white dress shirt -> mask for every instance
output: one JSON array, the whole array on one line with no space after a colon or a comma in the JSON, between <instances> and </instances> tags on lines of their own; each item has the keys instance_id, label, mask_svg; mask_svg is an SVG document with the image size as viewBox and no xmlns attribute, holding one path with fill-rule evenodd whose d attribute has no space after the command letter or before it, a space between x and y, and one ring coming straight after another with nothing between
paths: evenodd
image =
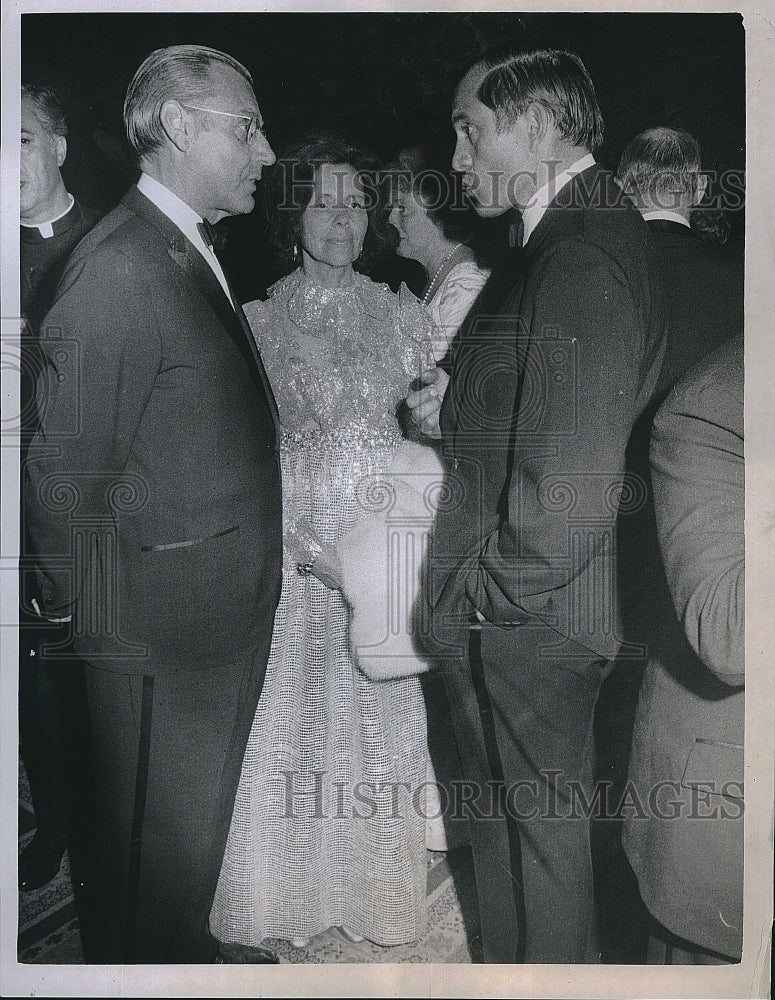
<instances>
[{"instance_id":1,"label":"white dress shirt","mask_svg":"<svg viewBox=\"0 0 775 1000\"><path fill-rule=\"evenodd\" d=\"M684 216L676 212L665 210L652 210L641 213L645 221L658 220L665 220L674 222L685 226L691 229L690 222Z\"/></svg>"},{"instance_id":2,"label":"white dress shirt","mask_svg":"<svg viewBox=\"0 0 775 1000\"><path fill-rule=\"evenodd\" d=\"M164 185L146 173L142 173L137 183L137 189L160 209L199 251L219 282L230 302L234 305L223 270L212 248L206 244L197 226L204 221L201 216Z\"/></svg>"},{"instance_id":3,"label":"white dress shirt","mask_svg":"<svg viewBox=\"0 0 775 1000\"><path fill-rule=\"evenodd\" d=\"M561 190L570 182L572 178L595 164L594 156L589 152L565 170L555 176L550 177L549 181L537 190L523 210L522 217L524 228L523 245L525 245L549 206Z\"/></svg>"}]
</instances>

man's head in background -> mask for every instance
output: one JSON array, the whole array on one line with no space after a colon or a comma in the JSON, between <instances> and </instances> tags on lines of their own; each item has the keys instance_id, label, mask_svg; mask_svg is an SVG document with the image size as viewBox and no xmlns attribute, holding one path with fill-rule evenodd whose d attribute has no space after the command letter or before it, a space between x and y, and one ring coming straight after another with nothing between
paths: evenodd
<instances>
[{"instance_id":1,"label":"man's head in background","mask_svg":"<svg viewBox=\"0 0 775 1000\"><path fill-rule=\"evenodd\" d=\"M53 89L25 83L21 90L20 211L20 221L30 226L55 219L66 211L70 202L60 171L67 155L67 124L59 97Z\"/></svg>"}]
</instances>

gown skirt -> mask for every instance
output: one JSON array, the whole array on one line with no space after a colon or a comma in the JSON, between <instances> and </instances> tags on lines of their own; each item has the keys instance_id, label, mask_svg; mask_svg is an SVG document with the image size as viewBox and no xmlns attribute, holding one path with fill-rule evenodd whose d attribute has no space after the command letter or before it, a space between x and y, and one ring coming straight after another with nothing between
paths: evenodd
<instances>
[{"instance_id":1,"label":"gown skirt","mask_svg":"<svg viewBox=\"0 0 775 1000\"><path fill-rule=\"evenodd\" d=\"M339 591L332 591L312 576L301 577L291 562L285 566L265 684L246 751L227 847L211 916L211 931L218 940L257 947L265 938L311 937L333 926L342 926L380 945L395 945L419 939L426 930L426 866L425 843L426 721L419 678L372 682L359 670L350 649L347 606ZM335 440L297 433L281 449L286 516L307 519L322 541L334 543L363 516L375 476L388 467L398 440L367 445L356 434L350 442L340 428Z\"/></svg>"}]
</instances>

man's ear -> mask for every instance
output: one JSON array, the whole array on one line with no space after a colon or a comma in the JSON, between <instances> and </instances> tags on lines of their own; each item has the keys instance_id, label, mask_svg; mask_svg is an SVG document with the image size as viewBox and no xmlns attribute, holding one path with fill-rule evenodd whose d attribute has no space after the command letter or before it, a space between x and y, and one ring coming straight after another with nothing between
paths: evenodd
<instances>
[{"instance_id":1,"label":"man's ear","mask_svg":"<svg viewBox=\"0 0 775 1000\"><path fill-rule=\"evenodd\" d=\"M529 140L533 146L539 145L545 138L549 130L553 125L553 118L550 111L542 104L538 101L534 101L529 103L524 113L525 124Z\"/></svg>"},{"instance_id":2,"label":"man's ear","mask_svg":"<svg viewBox=\"0 0 775 1000\"><path fill-rule=\"evenodd\" d=\"M697 206L701 204L703 200L707 190L709 179L707 174L700 171L697 175L696 188L695 196L692 200L692 207Z\"/></svg>"},{"instance_id":3,"label":"man's ear","mask_svg":"<svg viewBox=\"0 0 775 1000\"><path fill-rule=\"evenodd\" d=\"M55 145L57 161L58 166L61 168L65 161L67 153L67 139L63 136L55 136Z\"/></svg>"},{"instance_id":4,"label":"man's ear","mask_svg":"<svg viewBox=\"0 0 775 1000\"><path fill-rule=\"evenodd\" d=\"M160 122L169 140L181 151L187 151L191 141L191 120L182 106L178 101L171 99L163 103L160 112Z\"/></svg>"}]
</instances>

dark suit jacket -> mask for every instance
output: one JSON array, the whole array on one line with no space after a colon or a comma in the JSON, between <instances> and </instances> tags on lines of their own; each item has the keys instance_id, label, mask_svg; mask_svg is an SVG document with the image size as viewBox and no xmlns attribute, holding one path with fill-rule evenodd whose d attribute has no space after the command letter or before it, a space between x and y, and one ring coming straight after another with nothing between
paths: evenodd
<instances>
[{"instance_id":1,"label":"dark suit jacket","mask_svg":"<svg viewBox=\"0 0 775 1000\"><path fill-rule=\"evenodd\" d=\"M121 203L86 236L70 259L44 324L48 370L37 386L42 427L34 439L28 471L27 513L36 553L40 554L40 584L46 614L75 612L75 646L85 660L143 673L229 662L254 647L271 626L281 581L281 501L275 404L252 338L198 251L150 201L133 187Z\"/></svg>"},{"instance_id":2,"label":"dark suit jacket","mask_svg":"<svg viewBox=\"0 0 775 1000\"><path fill-rule=\"evenodd\" d=\"M558 195L530 237L508 287L497 274L473 308L454 345L454 367L440 418L450 469L450 498L438 514L429 569L437 639L442 638L444 621L465 618L475 606L492 622L525 621L534 615L605 658L615 655L619 645L614 595L615 557L612 534L625 467L625 449L634 423L654 391L664 348L664 313L647 227L608 173L597 165L575 177Z\"/></svg>"},{"instance_id":3,"label":"dark suit jacket","mask_svg":"<svg viewBox=\"0 0 775 1000\"><path fill-rule=\"evenodd\" d=\"M668 342L660 385L662 393L675 384L684 372L725 341L743 329L744 258L742 248L705 244L690 228L669 220L651 220L647 223L655 245L658 265L666 295L668 315Z\"/></svg>"},{"instance_id":4,"label":"dark suit jacket","mask_svg":"<svg viewBox=\"0 0 775 1000\"><path fill-rule=\"evenodd\" d=\"M740 333L697 366L677 385L657 414L652 437L652 472L659 539L675 608L683 629L683 643L669 656L651 656L643 679L634 733L629 776L645 809L641 816L633 811L625 821L624 844L648 909L668 930L706 949L734 957L740 954L742 934L744 667L744 506L743 339ZM658 793L660 782L672 784Z\"/></svg>"},{"instance_id":5,"label":"dark suit jacket","mask_svg":"<svg viewBox=\"0 0 775 1000\"><path fill-rule=\"evenodd\" d=\"M672 659L683 644L683 632L675 616L657 538L650 484L649 442L653 418L660 404L684 372L724 342L743 330L743 254L736 249L705 244L689 228L668 220L650 220L647 224L652 235L659 272L665 292L668 326L665 360L653 400L636 427L628 447L628 465L647 484L647 503L623 519L619 539L619 570L625 638L631 647L643 648L642 666L646 656Z\"/></svg>"},{"instance_id":6,"label":"dark suit jacket","mask_svg":"<svg viewBox=\"0 0 775 1000\"><path fill-rule=\"evenodd\" d=\"M68 213L52 225L53 235L47 238L42 236L36 227L20 226L20 301L22 315L27 319L33 332L37 334L40 322L50 306L69 255L80 240L99 220L101 214L74 199L74 204Z\"/></svg>"},{"instance_id":7,"label":"dark suit jacket","mask_svg":"<svg viewBox=\"0 0 775 1000\"><path fill-rule=\"evenodd\" d=\"M53 300L56 289L69 256L79 241L99 220L101 214L75 200L70 211L52 224L53 236L43 237L37 228L20 226L20 306L23 319L21 341L22 363L20 377L21 448L20 453L22 468L26 460L28 444L37 427L38 417L35 406L35 388L37 375L45 365L44 355L39 344L39 327ZM32 598L40 599L34 575L26 565L31 548L31 542L23 525L21 537L24 559L20 580L23 590L21 597L23 616L32 612ZM31 620L37 619L33 612Z\"/></svg>"}]
</instances>

